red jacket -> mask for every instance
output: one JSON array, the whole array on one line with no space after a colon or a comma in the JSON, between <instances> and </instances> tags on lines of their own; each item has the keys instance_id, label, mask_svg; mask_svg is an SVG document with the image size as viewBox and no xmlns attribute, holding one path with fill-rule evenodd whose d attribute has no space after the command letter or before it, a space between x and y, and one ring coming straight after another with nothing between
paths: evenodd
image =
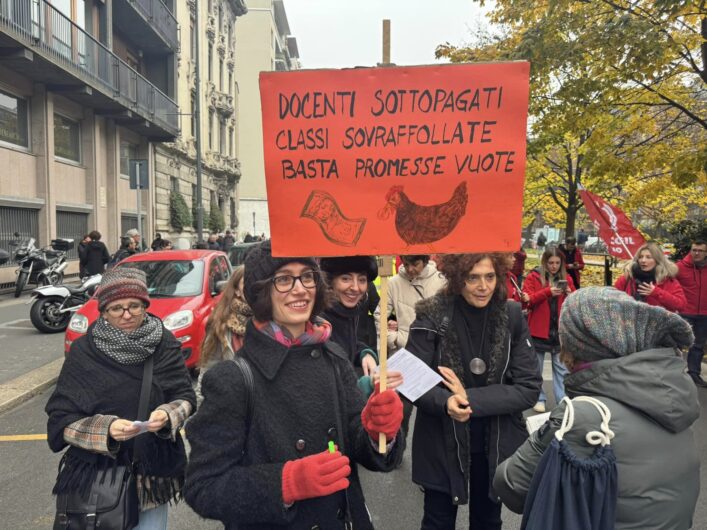
<instances>
[{"instance_id":1,"label":"red jacket","mask_svg":"<svg viewBox=\"0 0 707 530\"><path fill-rule=\"evenodd\" d=\"M686 300L685 295L680 284L676 279L671 278L667 278L662 282L657 284L652 294L643 300L646 304L662 307L670 311L681 311L685 308ZM623 275L618 278L614 285L616 289L623 291L633 297L636 292L636 283L634 279L630 279Z\"/></svg>"},{"instance_id":2,"label":"red jacket","mask_svg":"<svg viewBox=\"0 0 707 530\"><path fill-rule=\"evenodd\" d=\"M542 286L540 273L536 270L532 270L528 275L523 284L523 292L528 294L530 299L527 305L530 310L528 317L528 323L531 336L544 339L548 339L551 319L549 302L552 297L551 288L549 284ZM563 294L558 297L557 309L560 314L562 306L567 295ZM571 277L567 274L568 289L571 293L576 289Z\"/></svg>"},{"instance_id":3,"label":"red jacket","mask_svg":"<svg viewBox=\"0 0 707 530\"><path fill-rule=\"evenodd\" d=\"M695 267L692 255L688 254L686 257L677 263L679 272L676 278L683 290L686 300L686 304L681 312L687 315L707 315L707 265L700 268Z\"/></svg>"},{"instance_id":4,"label":"red jacket","mask_svg":"<svg viewBox=\"0 0 707 530\"><path fill-rule=\"evenodd\" d=\"M573 276L573 280L576 274L577 283L581 281L581 272L585 267L585 263L581 252L579 248L575 246L574 255L574 260L573 265L576 267L570 271L568 268L568 273ZM568 252L563 244L560 248L566 256Z\"/></svg>"}]
</instances>

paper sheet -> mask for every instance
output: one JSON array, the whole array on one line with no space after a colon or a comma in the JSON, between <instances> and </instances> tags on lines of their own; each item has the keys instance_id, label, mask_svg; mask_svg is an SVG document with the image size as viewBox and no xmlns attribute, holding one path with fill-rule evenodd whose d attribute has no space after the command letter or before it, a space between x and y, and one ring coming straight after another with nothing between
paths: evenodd
<instances>
[{"instance_id":1,"label":"paper sheet","mask_svg":"<svg viewBox=\"0 0 707 530\"><path fill-rule=\"evenodd\" d=\"M543 425L545 424L550 417L550 412L543 413L534 415L526 417L526 428L529 434L531 434L537 430Z\"/></svg>"},{"instance_id":2,"label":"paper sheet","mask_svg":"<svg viewBox=\"0 0 707 530\"><path fill-rule=\"evenodd\" d=\"M433 370L421 360L410 352L403 348L398 351L388 359L387 368L390 371L398 371L402 373L403 377L403 384L396 389L398 391L411 401L415 401L443 380L441 376Z\"/></svg>"},{"instance_id":3,"label":"paper sheet","mask_svg":"<svg viewBox=\"0 0 707 530\"><path fill-rule=\"evenodd\" d=\"M148 421L133 421L133 426L137 426L140 430L138 434L142 434L148 431L148 426L150 422Z\"/></svg>"}]
</instances>

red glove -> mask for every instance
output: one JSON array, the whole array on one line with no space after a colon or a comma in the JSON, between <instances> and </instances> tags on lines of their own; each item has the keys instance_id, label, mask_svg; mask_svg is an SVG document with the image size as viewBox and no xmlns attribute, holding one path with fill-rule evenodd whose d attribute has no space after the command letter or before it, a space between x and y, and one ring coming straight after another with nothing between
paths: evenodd
<instances>
[{"instance_id":1,"label":"red glove","mask_svg":"<svg viewBox=\"0 0 707 530\"><path fill-rule=\"evenodd\" d=\"M387 439L390 440L395 437L399 430L403 419L403 405L397 393L393 390L387 390L380 394L379 385L377 383L373 394L369 399L361 414L362 425L372 439L377 441L381 432L385 434Z\"/></svg>"},{"instance_id":2,"label":"red glove","mask_svg":"<svg viewBox=\"0 0 707 530\"><path fill-rule=\"evenodd\" d=\"M331 453L327 451L299 459L285 462L282 475L282 487L283 499L286 504L290 504L302 500L330 495L334 493L349 488L349 482L347 478L351 472L348 457L344 456L338 451Z\"/></svg>"}]
</instances>

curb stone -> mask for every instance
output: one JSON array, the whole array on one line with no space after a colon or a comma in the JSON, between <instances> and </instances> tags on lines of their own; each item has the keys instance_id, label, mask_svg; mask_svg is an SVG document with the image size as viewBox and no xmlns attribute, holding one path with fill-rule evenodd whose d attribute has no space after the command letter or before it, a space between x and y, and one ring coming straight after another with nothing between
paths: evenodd
<instances>
[{"instance_id":1,"label":"curb stone","mask_svg":"<svg viewBox=\"0 0 707 530\"><path fill-rule=\"evenodd\" d=\"M62 357L31 371L8 382L0 384L0 414L4 413L26 401L55 384L57 380L64 362L64 355Z\"/></svg>"}]
</instances>

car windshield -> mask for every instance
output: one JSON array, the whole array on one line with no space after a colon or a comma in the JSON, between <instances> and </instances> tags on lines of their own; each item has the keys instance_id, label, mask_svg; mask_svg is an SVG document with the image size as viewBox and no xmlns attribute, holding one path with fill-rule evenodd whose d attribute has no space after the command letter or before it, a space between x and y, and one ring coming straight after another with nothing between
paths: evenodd
<instances>
[{"instance_id":1,"label":"car windshield","mask_svg":"<svg viewBox=\"0 0 707 530\"><path fill-rule=\"evenodd\" d=\"M203 286L204 263L199 260L184 260L180 261L140 261L124 263L119 266L138 268L146 273L149 296L154 298L167 297L186 297L201 294Z\"/></svg>"}]
</instances>

